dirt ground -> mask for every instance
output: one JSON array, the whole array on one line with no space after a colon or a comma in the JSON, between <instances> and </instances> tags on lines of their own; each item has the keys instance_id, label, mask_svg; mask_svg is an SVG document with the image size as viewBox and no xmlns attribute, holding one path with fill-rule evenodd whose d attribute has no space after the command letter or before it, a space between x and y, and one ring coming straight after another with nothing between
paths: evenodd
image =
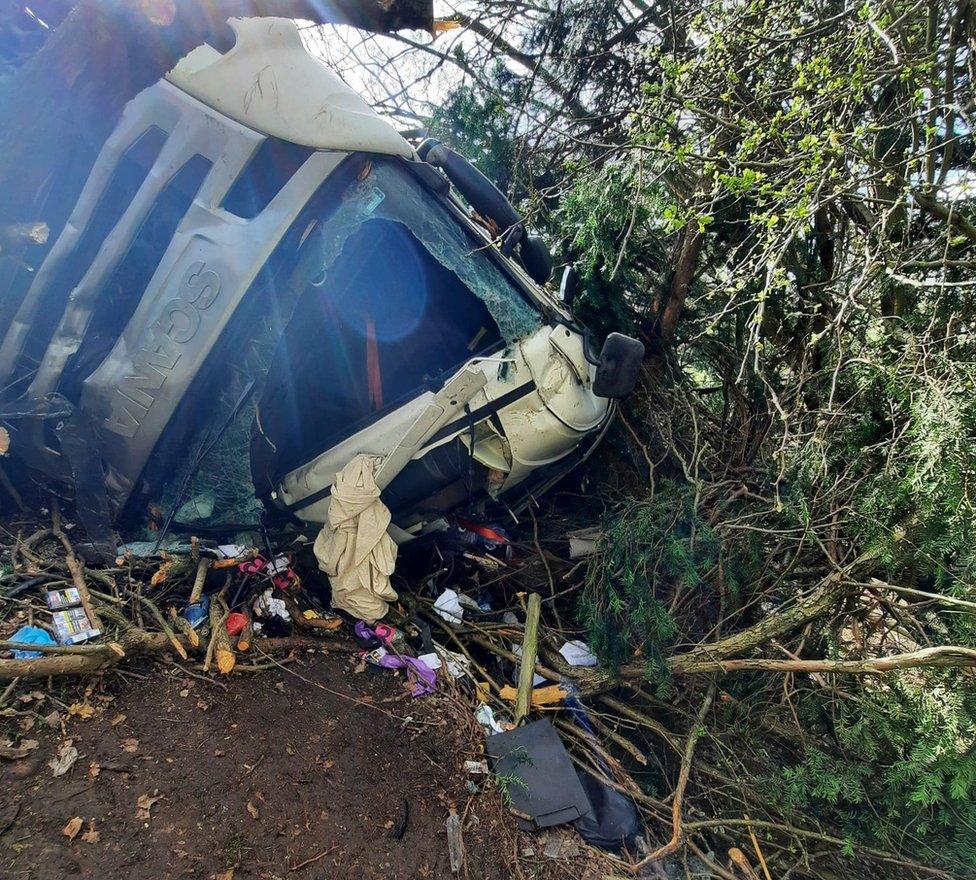
<instances>
[{"instance_id":1,"label":"dirt ground","mask_svg":"<svg viewBox=\"0 0 976 880\"><path fill-rule=\"evenodd\" d=\"M480 737L468 713L448 695L412 700L399 677L388 671L356 671L353 657L315 653L292 658L287 667L237 675L218 683L194 678L176 666L135 668L134 674L111 673L88 682L38 688L12 703L17 715L0 719L5 737L31 749L23 759L0 761L0 876L6 880L61 880L68 877L155 880L186 878L245 880L352 878L486 878L580 876L578 869L541 856L539 841L517 834L496 790L481 777L465 775L463 762L479 758ZM463 817L465 864L459 876L450 869L445 821L453 808ZM61 752L69 762L74 748L79 753L71 769L57 777L49 763ZM513 865L516 853L531 856L539 852L538 861Z\"/></svg>"}]
</instances>

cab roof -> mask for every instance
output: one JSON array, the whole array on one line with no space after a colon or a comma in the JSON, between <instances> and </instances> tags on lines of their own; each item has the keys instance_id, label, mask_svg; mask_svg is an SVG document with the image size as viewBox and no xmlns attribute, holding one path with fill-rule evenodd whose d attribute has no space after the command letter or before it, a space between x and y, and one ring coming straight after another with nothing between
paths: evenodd
<instances>
[{"instance_id":1,"label":"cab roof","mask_svg":"<svg viewBox=\"0 0 976 880\"><path fill-rule=\"evenodd\" d=\"M315 149L372 152L412 158L414 150L396 130L320 60L308 53L296 23L288 18L231 18L229 22L237 37L235 45L224 55L205 43L184 56L166 77L168 81L219 112L257 131Z\"/></svg>"}]
</instances>

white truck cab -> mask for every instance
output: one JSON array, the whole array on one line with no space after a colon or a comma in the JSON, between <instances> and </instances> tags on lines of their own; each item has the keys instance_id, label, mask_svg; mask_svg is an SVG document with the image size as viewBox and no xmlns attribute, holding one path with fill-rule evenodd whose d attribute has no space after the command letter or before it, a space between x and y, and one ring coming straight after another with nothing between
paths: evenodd
<instances>
[{"instance_id":1,"label":"white truck cab","mask_svg":"<svg viewBox=\"0 0 976 880\"><path fill-rule=\"evenodd\" d=\"M0 384L6 400L37 416L17 425L12 448L32 467L91 487L100 483L112 521L162 510L169 524L252 523L262 504L310 523L325 522L333 477L356 454L367 452L385 457L378 479L402 541L422 533L444 514L473 498L514 499L521 489L559 475L590 448L610 419L611 401L633 385L635 345L598 360L566 306L539 284L550 272L535 243L506 213L497 189L485 196L505 214L476 221L451 190L452 178L473 205L484 186L472 166L437 144L416 150L305 47L295 23L281 18L233 19L238 43L224 55L205 44L189 54L162 80L133 98L100 154L66 224L41 265L0 345Z\"/></svg>"}]
</instances>

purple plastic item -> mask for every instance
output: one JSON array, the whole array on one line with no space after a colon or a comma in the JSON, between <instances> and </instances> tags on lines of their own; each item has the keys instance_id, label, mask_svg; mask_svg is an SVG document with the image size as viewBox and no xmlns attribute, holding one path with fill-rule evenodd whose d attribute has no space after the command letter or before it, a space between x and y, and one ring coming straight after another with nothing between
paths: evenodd
<instances>
[{"instance_id":1,"label":"purple plastic item","mask_svg":"<svg viewBox=\"0 0 976 880\"><path fill-rule=\"evenodd\" d=\"M412 690L412 696L417 697L433 693L436 688L436 672L419 659L414 657L389 653L379 659L379 665L390 669L407 669L409 675L411 670L416 674L411 676Z\"/></svg>"}]
</instances>

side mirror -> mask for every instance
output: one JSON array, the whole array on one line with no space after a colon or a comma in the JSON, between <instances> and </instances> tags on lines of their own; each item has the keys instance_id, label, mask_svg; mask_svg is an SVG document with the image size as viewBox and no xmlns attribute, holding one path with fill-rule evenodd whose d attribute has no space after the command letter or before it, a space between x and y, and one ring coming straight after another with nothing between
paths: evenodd
<instances>
[{"instance_id":1,"label":"side mirror","mask_svg":"<svg viewBox=\"0 0 976 880\"><path fill-rule=\"evenodd\" d=\"M564 269L560 285L559 296L561 301L566 308L570 308L575 300L579 287L579 273L575 266L571 265L567 265Z\"/></svg>"},{"instance_id":2,"label":"side mirror","mask_svg":"<svg viewBox=\"0 0 976 880\"><path fill-rule=\"evenodd\" d=\"M608 398L622 398L631 394L636 386L645 351L644 345L639 341L623 334L614 332L608 335L601 352L592 389L595 395Z\"/></svg>"}]
</instances>

